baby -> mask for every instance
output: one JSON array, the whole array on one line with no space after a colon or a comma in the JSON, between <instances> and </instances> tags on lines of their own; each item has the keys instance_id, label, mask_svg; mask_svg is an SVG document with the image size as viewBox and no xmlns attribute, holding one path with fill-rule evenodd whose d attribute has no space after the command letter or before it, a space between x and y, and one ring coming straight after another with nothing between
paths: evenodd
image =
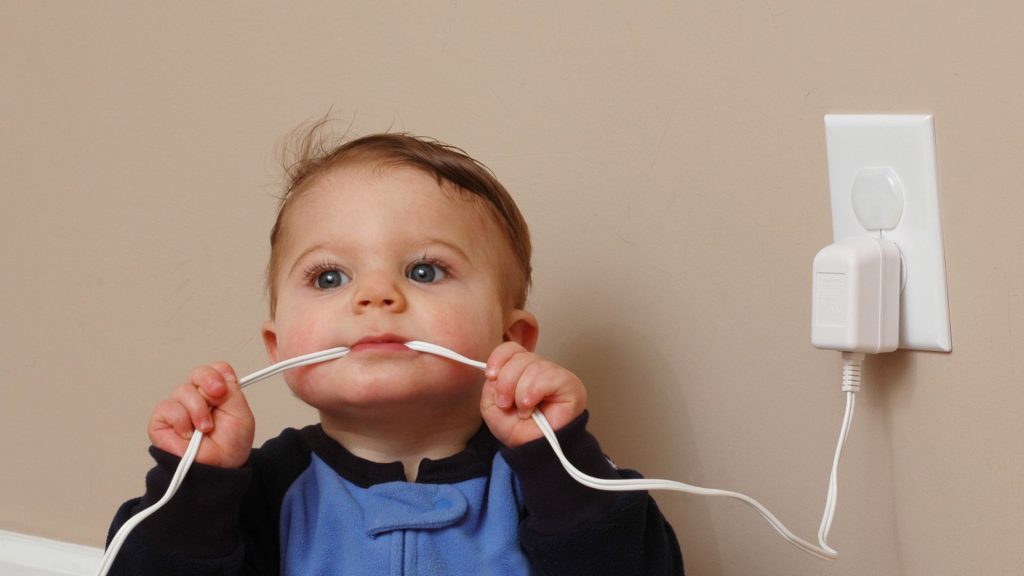
<instances>
[{"instance_id":1,"label":"baby","mask_svg":"<svg viewBox=\"0 0 1024 576\"><path fill-rule=\"evenodd\" d=\"M296 396L319 411L320 423L300 430L291 429L253 450L254 419L231 366L222 362L199 367L154 410L148 429L157 466L148 474L146 494L121 506L110 532L162 496L194 430L206 434L195 464L175 498L137 528L121 551L110 574L476 575L489 574L682 574L682 559L673 531L646 492L604 493L579 485L564 472L529 414L542 409L569 459L584 472L604 478L636 477L611 465L587 430L586 390L569 370L534 353L539 321L524 308L530 283L531 247L526 224L508 192L485 167L460 150L431 140L400 134L372 135L327 150L318 146L322 124L306 133L271 235L271 255L267 273L271 313L261 332L271 362L337 346L352 348L345 358L287 371L285 381ZM403 346L409 340L427 341L487 362L486 372Z\"/></svg>"}]
</instances>

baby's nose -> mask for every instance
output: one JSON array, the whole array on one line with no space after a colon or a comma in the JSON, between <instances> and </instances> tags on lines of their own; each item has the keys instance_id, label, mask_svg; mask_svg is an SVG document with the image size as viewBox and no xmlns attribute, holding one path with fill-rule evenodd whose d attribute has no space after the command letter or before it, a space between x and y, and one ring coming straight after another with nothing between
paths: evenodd
<instances>
[{"instance_id":1,"label":"baby's nose","mask_svg":"<svg viewBox=\"0 0 1024 576\"><path fill-rule=\"evenodd\" d=\"M391 311L399 311L405 307L405 301L400 288L395 281L382 275L378 275L362 279L354 301L357 311L363 311L369 309L383 309Z\"/></svg>"},{"instance_id":2,"label":"baby's nose","mask_svg":"<svg viewBox=\"0 0 1024 576\"><path fill-rule=\"evenodd\" d=\"M359 300L358 305L361 307L366 307L379 306L389 308L395 307L397 299L393 298L378 298L380 299L369 298Z\"/></svg>"}]
</instances>

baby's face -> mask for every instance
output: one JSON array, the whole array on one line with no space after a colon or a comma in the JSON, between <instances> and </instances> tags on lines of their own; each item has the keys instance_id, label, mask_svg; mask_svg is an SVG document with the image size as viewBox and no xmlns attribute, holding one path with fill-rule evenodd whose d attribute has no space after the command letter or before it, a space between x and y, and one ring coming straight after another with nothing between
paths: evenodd
<instances>
[{"instance_id":1,"label":"baby's face","mask_svg":"<svg viewBox=\"0 0 1024 576\"><path fill-rule=\"evenodd\" d=\"M272 361L337 346L348 346L353 350L343 359L292 371L285 377L295 394L322 412L414 402L477 402L483 373L449 360L408 350L401 342L421 340L445 346L471 358L484 360L502 340L514 311L505 310L500 271L512 254L499 227L479 199L442 189L434 177L416 169L351 166L328 172L298 197L285 216L280 266L272 280L277 283L276 316L265 325L264 336Z\"/></svg>"}]
</instances>

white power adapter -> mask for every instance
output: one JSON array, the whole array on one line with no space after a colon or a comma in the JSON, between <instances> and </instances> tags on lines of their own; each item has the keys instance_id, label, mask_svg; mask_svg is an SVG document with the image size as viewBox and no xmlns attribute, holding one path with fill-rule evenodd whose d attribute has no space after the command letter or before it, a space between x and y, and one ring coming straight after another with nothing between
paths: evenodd
<instances>
[{"instance_id":1,"label":"white power adapter","mask_svg":"<svg viewBox=\"0 0 1024 576\"><path fill-rule=\"evenodd\" d=\"M884 239L864 236L845 239L832 244L819 251L813 261L812 314L812 344L818 348L850 352L879 353L897 350L899 342L899 304L901 277L901 261L899 249L895 244Z\"/></svg>"}]
</instances>

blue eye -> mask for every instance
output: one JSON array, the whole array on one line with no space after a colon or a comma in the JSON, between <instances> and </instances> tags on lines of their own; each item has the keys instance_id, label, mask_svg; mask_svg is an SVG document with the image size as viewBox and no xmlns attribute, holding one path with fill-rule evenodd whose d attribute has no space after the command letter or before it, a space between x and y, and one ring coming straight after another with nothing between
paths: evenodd
<instances>
[{"instance_id":1,"label":"blue eye","mask_svg":"<svg viewBox=\"0 0 1024 576\"><path fill-rule=\"evenodd\" d=\"M337 288L349 282L350 278L344 273L335 269L321 271L316 277L315 282L316 287L320 289L330 289Z\"/></svg>"},{"instance_id":2,"label":"blue eye","mask_svg":"<svg viewBox=\"0 0 1024 576\"><path fill-rule=\"evenodd\" d=\"M445 269L440 265L426 262L422 262L413 265L408 271L407 277L415 282L422 283L431 283L439 281L447 277L448 275Z\"/></svg>"}]
</instances>

